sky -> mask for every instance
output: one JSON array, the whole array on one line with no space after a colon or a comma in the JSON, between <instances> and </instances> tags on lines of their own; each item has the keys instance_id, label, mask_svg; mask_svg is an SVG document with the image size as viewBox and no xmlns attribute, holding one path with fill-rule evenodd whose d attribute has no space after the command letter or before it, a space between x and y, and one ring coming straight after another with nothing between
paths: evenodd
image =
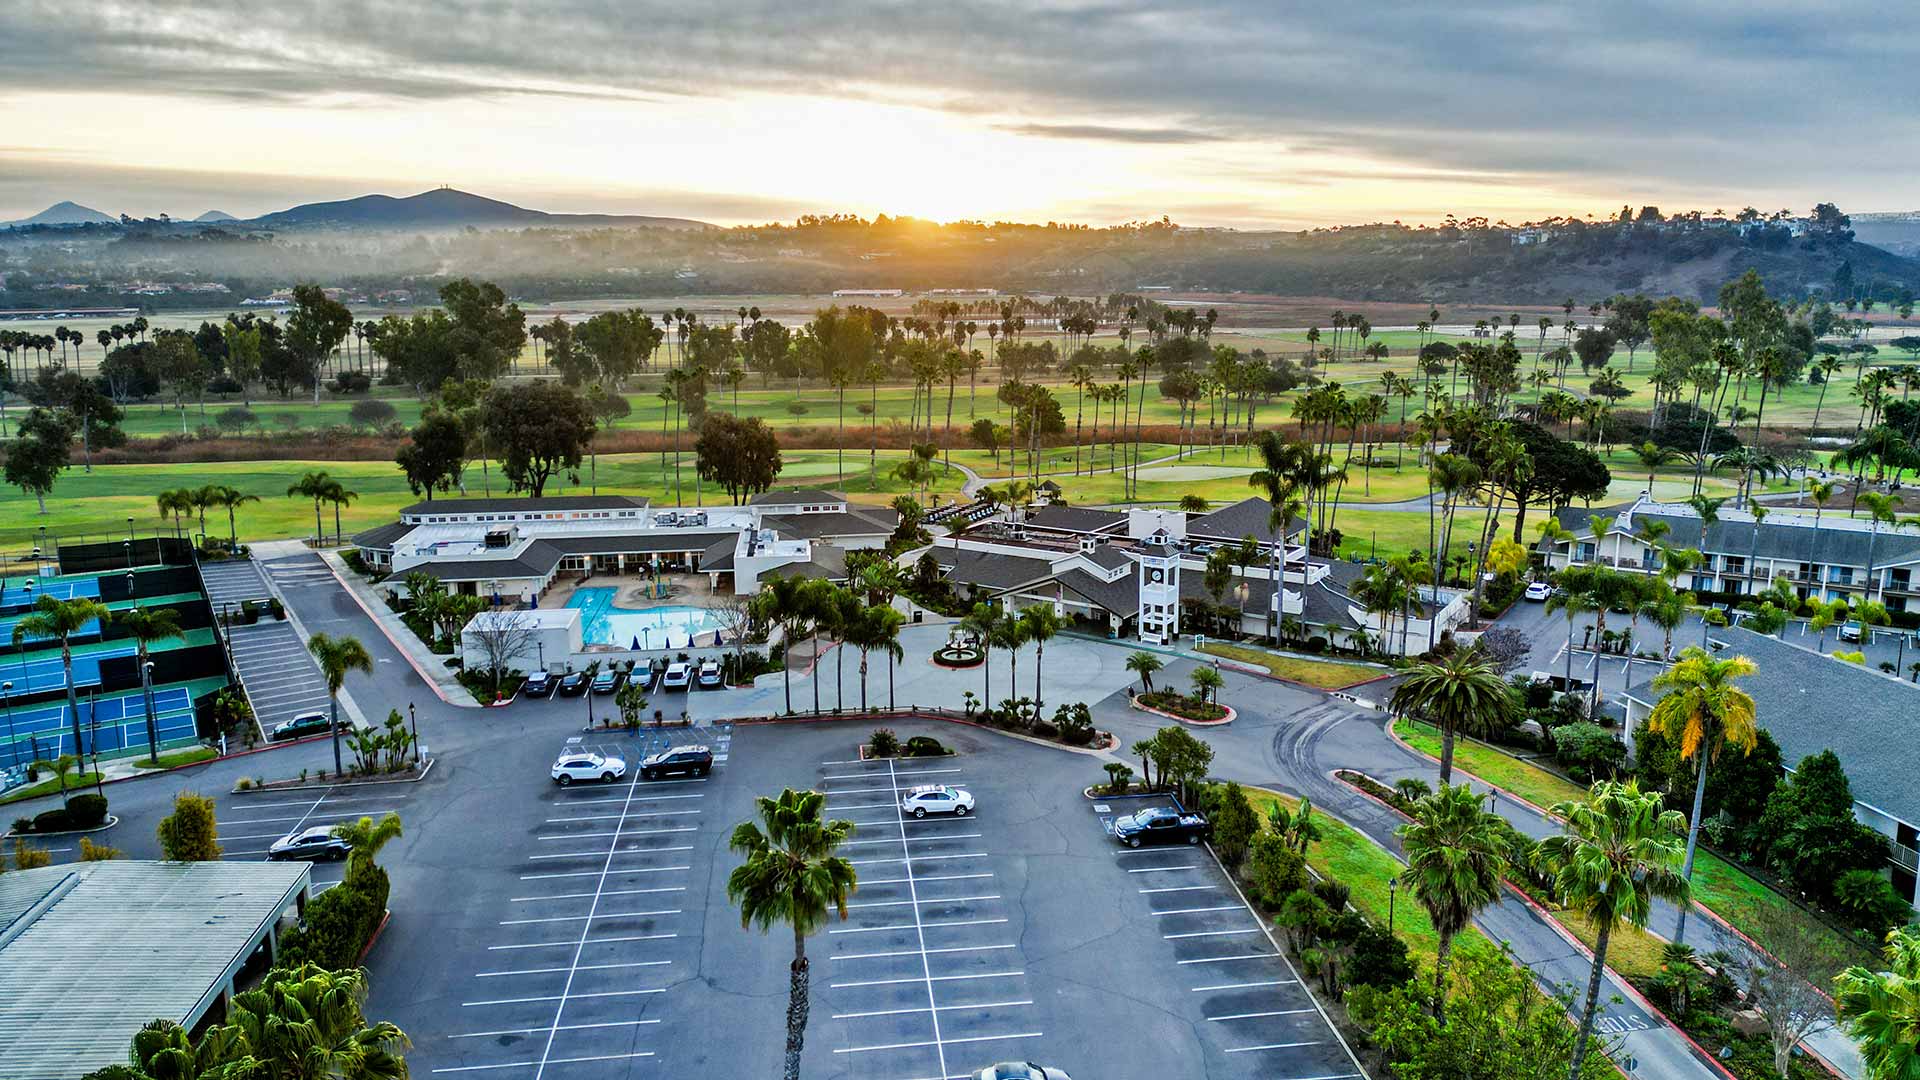
<instances>
[{"instance_id":1,"label":"sky","mask_svg":"<svg viewBox=\"0 0 1920 1080\"><path fill-rule=\"evenodd\" d=\"M1886 5L1848 0L1576 4L1376 0L1363 4L1155 0L857 3L840 0L728 0L708 5L623 0L360 0L262 6L255 0L8 0L0 6L0 220L26 216L66 198L115 214L193 216L212 208L247 217L310 201L381 192L400 196L443 184L552 211L667 214L731 226L826 212L1102 224L1169 217L1185 225L1292 228L1372 221L1437 222L1450 213L1515 222L1653 204L1668 210L1794 209L1830 200L1850 211L1915 209L1920 133L1912 73L1920 68L1920 35L1884 21Z\"/></svg>"}]
</instances>

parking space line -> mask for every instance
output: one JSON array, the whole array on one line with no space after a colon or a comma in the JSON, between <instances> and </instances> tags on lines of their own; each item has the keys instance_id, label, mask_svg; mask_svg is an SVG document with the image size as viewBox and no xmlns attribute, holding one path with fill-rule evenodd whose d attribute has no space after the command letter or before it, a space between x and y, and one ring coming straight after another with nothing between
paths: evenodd
<instances>
[{"instance_id":1,"label":"parking space line","mask_svg":"<svg viewBox=\"0 0 1920 1080\"><path fill-rule=\"evenodd\" d=\"M1278 979L1226 984L1219 984L1192 988L1191 992L1208 992L1226 990L1292 985L1296 981L1292 979Z\"/></svg>"},{"instance_id":2,"label":"parking space line","mask_svg":"<svg viewBox=\"0 0 1920 1080\"><path fill-rule=\"evenodd\" d=\"M1239 905L1222 905L1216 906L1181 909L1175 909L1159 911L1151 911L1150 914L1156 917L1235 910L1242 910Z\"/></svg>"},{"instance_id":3,"label":"parking space line","mask_svg":"<svg viewBox=\"0 0 1920 1080\"><path fill-rule=\"evenodd\" d=\"M559 823L577 821L609 820L624 817L617 814L594 814L552 818L545 819L545 823ZM623 816L627 818L645 818L697 814L702 812L697 809L669 810L633 813Z\"/></svg>"},{"instance_id":4,"label":"parking space line","mask_svg":"<svg viewBox=\"0 0 1920 1080\"><path fill-rule=\"evenodd\" d=\"M606 896L656 894L686 891L686 886L669 886L640 889L608 890L600 895ZM594 894L584 892L541 896L531 896L509 897L509 903L549 901L590 898Z\"/></svg>"},{"instance_id":5,"label":"parking space line","mask_svg":"<svg viewBox=\"0 0 1920 1080\"><path fill-rule=\"evenodd\" d=\"M576 970L622 969L640 967L669 966L673 961L663 960L637 961L590 965L580 965ZM476 973L475 978L547 974L568 971L567 967L549 967L545 968L493 971Z\"/></svg>"},{"instance_id":6,"label":"parking space line","mask_svg":"<svg viewBox=\"0 0 1920 1080\"><path fill-rule=\"evenodd\" d=\"M843 1054L934 1046L941 1049L941 1057L944 1062L944 1044L963 1044L1043 1037L1044 1032L1027 1032L1002 1035L975 1036L949 1039L939 1039L924 1041L835 1049L834 1053ZM941 1067L944 1076L945 1070L944 1063Z\"/></svg>"},{"instance_id":7,"label":"parking space line","mask_svg":"<svg viewBox=\"0 0 1920 1080\"><path fill-rule=\"evenodd\" d=\"M984 835L980 833L966 833L947 836L907 838L912 842L922 842L938 840L949 840L975 838L980 838ZM901 836L892 838L858 841L844 841L838 846L842 847L860 845L893 844L902 842Z\"/></svg>"},{"instance_id":8,"label":"parking space line","mask_svg":"<svg viewBox=\"0 0 1920 1080\"><path fill-rule=\"evenodd\" d=\"M912 908L926 985L927 994L930 1008L936 1005L930 963L925 952L926 946L924 928L921 924L919 907L916 902ZM939 1062L939 1074L944 1077L949 1073L942 1043L938 1012L930 1012L933 1032L933 1040ZM913 881L912 858L911 851L906 842L902 826L901 844L905 860L911 899L917 901L917 884ZM898 789L894 763L889 759L888 767L890 782ZM895 807L900 821L904 822L904 809Z\"/></svg>"},{"instance_id":9,"label":"parking space line","mask_svg":"<svg viewBox=\"0 0 1920 1080\"><path fill-rule=\"evenodd\" d=\"M678 933L663 933L665 934L629 935L592 939L586 943L601 944L647 940L660 940L676 938ZM487 946L489 951L497 951L559 947L576 944L572 941L549 942Z\"/></svg>"},{"instance_id":10,"label":"parking space line","mask_svg":"<svg viewBox=\"0 0 1920 1080\"><path fill-rule=\"evenodd\" d=\"M928 775L943 774L958 774L964 770L958 768L943 769L916 770L909 772L895 772L894 776ZM877 772L868 773L829 775L819 778L824 781L855 779L867 779L877 777Z\"/></svg>"},{"instance_id":11,"label":"parking space line","mask_svg":"<svg viewBox=\"0 0 1920 1080\"><path fill-rule=\"evenodd\" d=\"M924 1014L930 1011L969 1009L981 1009L1026 1006L1032 1005L1033 1001L1029 999L960 1005L937 1006L931 1009L920 1007L832 1014L830 1019L850 1019L899 1015Z\"/></svg>"},{"instance_id":12,"label":"parking space line","mask_svg":"<svg viewBox=\"0 0 1920 1080\"><path fill-rule=\"evenodd\" d=\"M1202 891L1217 891L1220 887L1216 885L1193 885L1189 886L1147 888L1141 888L1136 891L1142 894L1153 894L1175 892Z\"/></svg>"},{"instance_id":13,"label":"parking space line","mask_svg":"<svg viewBox=\"0 0 1920 1080\"><path fill-rule=\"evenodd\" d=\"M855 954L845 954L830 956L831 961L888 958L925 954L930 955L1013 949L1014 944L995 944L993 945L945 947L922 950L905 950Z\"/></svg>"},{"instance_id":14,"label":"parking space line","mask_svg":"<svg viewBox=\"0 0 1920 1080\"><path fill-rule=\"evenodd\" d=\"M1209 931L1162 935L1164 940L1176 940L1192 938L1228 936L1237 936L1249 934L1263 933L1262 929L1258 927L1244 929Z\"/></svg>"},{"instance_id":15,"label":"parking space line","mask_svg":"<svg viewBox=\"0 0 1920 1080\"><path fill-rule=\"evenodd\" d=\"M1222 1052L1230 1054L1295 1048L1324 1044L1323 1040L1272 1044L1235 1048L1224 1048ZM1358 1074L1343 1074L1351 1077Z\"/></svg>"},{"instance_id":16,"label":"parking space line","mask_svg":"<svg viewBox=\"0 0 1920 1080\"><path fill-rule=\"evenodd\" d=\"M664 988L608 991L573 994L543 995L515 998L483 1000L460 1003L462 1007L478 1007L507 1004L516 1004L546 1001L563 1001L570 999L585 999L650 995L667 993Z\"/></svg>"},{"instance_id":17,"label":"parking space line","mask_svg":"<svg viewBox=\"0 0 1920 1080\"><path fill-rule=\"evenodd\" d=\"M1281 954L1277 953L1260 953L1179 960L1175 961L1177 965L1193 965L1276 958Z\"/></svg>"},{"instance_id":18,"label":"parking space line","mask_svg":"<svg viewBox=\"0 0 1920 1080\"><path fill-rule=\"evenodd\" d=\"M677 915L683 913L681 909L619 913L602 913L578 916L544 917L500 921L498 925L521 925L570 921L592 921L604 919Z\"/></svg>"},{"instance_id":19,"label":"parking space line","mask_svg":"<svg viewBox=\"0 0 1920 1080\"><path fill-rule=\"evenodd\" d=\"M629 1027L638 1027L644 1024L658 1024L659 1020L604 1020L596 1024L560 1024L560 1031L585 1031L591 1028ZM530 1035L537 1031L545 1031L547 1028L503 1028L498 1031L464 1031L457 1035L448 1035L448 1039L483 1039L491 1035Z\"/></svg>"},{"instance_id":20,"label":"parking space line","mask_svg":"<svg viewBox=\"0 0 1920 1080\"><path fill-rule=\"evenodd\" d=\"M928 905L947 904L1001 899L1000 894L983 894L981 895L956 897L933 900L909 900L857 903L848 904L849 909L908 906L913 904Z\"/></svg>"},{"instance_id":21,"label":"parking space line","mask_svg":"<svg viewBox=\"0 0 1920 1080\"><path fill-rule=\"evenodd\" d=\"M317 800L313 807L305 814L298 817L277 817L216 820L216 826L271 823L290 821L302 823L314 816L313 810L318 808L319 804ZM324 818L363 816L375 816L394 811L390 809L369 810L330 812L318 816Z\"/></svg>"},{"instance_id":22,"label":"parking space line","mask_svg":"<svg viewBox=\"0 0 1920 1080\"><path fill-rule=\"evenodd\" d=\"M829 934L852 934L882 932L896 932L910 929L933 928L1001 924L1008 922L1008 918L990 918L967 920L951 920L935 922L924 922L917 920L913 923L885 926L848 928L828 930Z\"/></svg>"},{"instance_id":23,"label":"parking space line","mask_svg":"<svg viewBox=\"0 0 1920 1080\"><path fill-rule=\"evenodd\" d=\"M664 828L594 832L582 832L537 836L535 840L546 841L612 837L662 835L693 832L698 831L698 827L668 827Z\"/></svg>"},{"instance_id":24,"label":"parking space line","mask_svg":"<svg viewBox=\"0 0 1920 1080\"><path fill-rule=\"evenodd\" d=\"M992 973L974 973L931 977L933 982L972 981L986 979L1019 977L1025 975L1024 970ZM887 979L854 981L830 983L829 988L834 989L906 984L930 981L922 978L895 978Z\"/></svg>"},{"instance_id":25,"label":"parking space line","mask_svg":"<svg viewBox=\"0 0 1920 1080\"><path fill-rule=\"evenodd\" d=\"M572 858L603 855L610 857L622 854L650 854L664 852L687 851L692 850L692 845L683 845L625 851L615 848L610 850L532 855L526 857L529 861Z\"/></svg>"},{"instance_id":26,"label":"parking space line","mask_svg":"<svg viewBox=\"0 0 1920 1080\"><path fill-rule=\"evenodd\" d=\"M1211 1022L1220 1022L1311 1013L1313 1009L1290 1009L1236 1014L1205 1018Z\"/></svg>"},{"instance_id":27,"label":"parking space line","mask_svg":"<svg viewBox=\"0 0 1920 1080\"><path fill-rule=\"evenodd\" d=\"M894 803L860 804L849 806L833 807L829 799L827 809L839 812L853 810L886 808L890 809L894 807Z\"/></svg>"},{"instance_id":28,"label":"parking space line","mask_svg":"<svg viewBox=\"0 0 1920 1080\"><path fill-rule=\"evenodd\" d=\"M577 872L560 872L545 874L527 874L519 875L519 880L536 880L590 876L599 876L597 871L581 871ZM678 865L673 866L642 868L626 868L619 871L620 874L631 874L682 871L690 870L690 866ZM529 856L530 859L544 858L546 856ZM690 848L682 848L677 850L690 850Z\"/></svg>"},{"instance_id":29,"label":"parking space line","mask_svg":"<svg viewBox=\"0 0 1920 1080\"><path fill-rule=\"evenodd\" d=\"M1135 874L1175 871L1193 869L1193 864L1183 864L1175 866L1128 869L1126 873Z\"/></svg>"},{"instance_id":30,"label":"parking space line","mask_svg":"<svg viewBox=\"0 0 1920 1080\"><path fill-rule=\"evenodd\" d=\"M967 853L965 854L942 854L918 856L919 861L951 860L987 857L986 853ZM889 859L849 860L852 865L868 865L910 863L911 859ZM902 841L904 847L904 837Z\"/></svg>"}]
</instances>

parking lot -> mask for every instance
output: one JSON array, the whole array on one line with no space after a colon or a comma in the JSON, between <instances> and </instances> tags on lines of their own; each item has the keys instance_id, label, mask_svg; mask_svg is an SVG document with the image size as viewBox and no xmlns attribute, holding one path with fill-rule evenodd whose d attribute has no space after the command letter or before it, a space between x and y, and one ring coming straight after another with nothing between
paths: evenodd
<instances>
[{"instance_id":1,"label":"parking lot","mask_svg":"<svg viewBox=\"0 0 1920 1080\"><path fill-rule=\"evenodd\" d=\"M409 817L409 803L415 785L400 783L315 787L297 791L264 791L222 794L216 800L216 824L224 860L266 860L269 847L280 838L311 827L352 822L364 816L377 819L390 811ZM341 862L317 862L312 869L315 894L337 885L345 871Z\"/></svg>"}]
</instances>

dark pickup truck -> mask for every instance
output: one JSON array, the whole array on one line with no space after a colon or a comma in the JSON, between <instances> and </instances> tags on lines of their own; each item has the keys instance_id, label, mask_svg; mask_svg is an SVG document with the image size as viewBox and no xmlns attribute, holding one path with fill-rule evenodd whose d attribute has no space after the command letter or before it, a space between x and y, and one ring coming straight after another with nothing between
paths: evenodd
<instances>
[{"instance_id":1,"label":"dark pickup truck","mask_svg":"<svg viewBox=\"0 0 1920 1080\"><path fill-rule=\"evenodd\" d=\"M1171 808L1157 807L1142 810L1132 815L1120 817L1114 821L1114 834L1116 839L1127 846L1136 848L1144 845L1181 843L1194 844L1210 839L1212 832L1211 824L1204 815L1196 813L1181 813Z\"/></svg>"}]
</instances>

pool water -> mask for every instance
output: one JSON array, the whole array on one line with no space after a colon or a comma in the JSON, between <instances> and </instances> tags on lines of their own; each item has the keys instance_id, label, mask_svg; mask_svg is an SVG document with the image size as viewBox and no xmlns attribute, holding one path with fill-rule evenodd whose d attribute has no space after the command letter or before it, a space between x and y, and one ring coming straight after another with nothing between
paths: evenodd
<instances>
[{"instance_id":1,"label":"pool water","mask_svg":"<svg viewBox=\"0 0 1920 1080\"><path fill-rule=\"evenodd\" d=\"M716 613L709 609L680 605L669 605L636 609L617 607L614 602L618 590L609 586L576 589L566 605L581 611L583 640L586 644L645 649L682 648L691 645L693 636L711 634L721 628Z\"/></svg>"}]
</instances>

